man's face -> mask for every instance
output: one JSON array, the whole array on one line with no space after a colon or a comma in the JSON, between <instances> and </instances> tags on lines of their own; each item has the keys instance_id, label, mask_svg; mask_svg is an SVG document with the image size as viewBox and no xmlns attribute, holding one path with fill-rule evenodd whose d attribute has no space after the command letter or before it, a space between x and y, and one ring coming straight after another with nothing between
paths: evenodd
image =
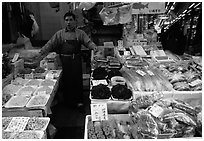
<instances>
[{"instance_id":1,"label":"man's face","mask_svg":"<svg viewBox=\"0 0 204 141\"><path fill-rule=\"evenodd\" d=\"M68 16L66 17L65 18L65 23L67 28L71 29L75 27L75 21L73 17L72 16Z\"/></svg>"}]
</instances>

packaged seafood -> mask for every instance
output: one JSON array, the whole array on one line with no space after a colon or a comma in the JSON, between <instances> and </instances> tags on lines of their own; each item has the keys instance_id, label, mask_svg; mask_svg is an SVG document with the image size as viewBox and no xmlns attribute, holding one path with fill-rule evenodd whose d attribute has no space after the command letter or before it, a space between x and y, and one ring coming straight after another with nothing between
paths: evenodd
<instances>
[{"instance_id":1,"label":"packaged seafood","mask_svg":"<svg viewBox=\"0 0 204 141\"><path fill-rule=\"evenodd\" d=\"M50 121L50 118L48 117L31 117L28 121L26 126L25 129L26 130L36 130L45 131L46 130L48 125Z\"/></svg>"},{"instance_id":2,"label":"packaged seafood","mask_svg":"<svg viewBox=\"0 0 204 141\"><path fill-rule=\"evenodd\" d=\"M5 131L15 132L19 132L24 131L24 130L29 119L29 117L13 117Z\"/></svg>"},{"instance_id":3,"label":"packaged seafood","mask_svg":"<svg viewBox=\"0 0 204 141\"><path fill-rule=\"evenodd\" d=\"M46 79L42 81L40 85L41 86L54 86L56 84L56 80L52 79Z\"/></svg>"},{"instance_id":4,"label":"packaged seafood","mask_svg":"<svg viewBox=\"0 0 204 141\"><path fill-rule=\"evenodd\" d=\"M38 95L32 96L28 103L27 103L26 107L30 108L43 107L46 105L50 97L50 95L49 95L41 94L43 95Z\"/></svg>"},{"instance_id":5,"label":"packaged seafood","mask_svg":"<svg viewBox=\"0 0 204 141\"><path fill-rule=\"evenodd\" d=\"M37 88L38 87L29 86L25 86L23 87L18 91L17 95L20 96L32 96L32 95L35 91Z\"/></svg>"},{"instance_id":6,"label":"packaged seafood","mask_svg":"<svg viewBox=\"0 0 204 141\"><path fill-rule=\"evenodd\" d=\"M11 97L11 99L5 104L5 108L16 108L25 107L25 106L29 100L31 98L28 96L15 96Z\"/></svg>"},{"instance_id":7,"label":"packaged seafood","mask_svg":"<svg viewBox=\"0 0 204 141\"><path fill-rule=\"evenodd\" d=\"M53 89L53 87L51 86L40 86L42 87L38 87L37 90L36 90L34 95L47 94L51 95L50 94L52 93Z\"/></svg>"}]
</instances>

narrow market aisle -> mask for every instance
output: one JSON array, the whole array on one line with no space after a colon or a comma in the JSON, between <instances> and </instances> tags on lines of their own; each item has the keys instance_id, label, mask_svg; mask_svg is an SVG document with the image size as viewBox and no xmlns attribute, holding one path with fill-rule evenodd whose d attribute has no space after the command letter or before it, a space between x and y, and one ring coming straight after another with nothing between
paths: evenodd
<instances>
[{"instance_id":1,"label":"narrow market aisle","mask_svg":"<svg viewBox=\"0 0 204 141\"><path fill-rule=\"evenodd\" d=\"M84 91L84 99L85 109L85 113L80 112L78 109L74 109L70 107L66 107L63 105L59 104L59 103L52 107L52 109L51 124L52 124L56 127L57 131L54 138L57 139L82 139L84 138L84 134L85 120L86 115L90 114L90 106L89 93L88 91Z\"/></svg>"}]
</instances>

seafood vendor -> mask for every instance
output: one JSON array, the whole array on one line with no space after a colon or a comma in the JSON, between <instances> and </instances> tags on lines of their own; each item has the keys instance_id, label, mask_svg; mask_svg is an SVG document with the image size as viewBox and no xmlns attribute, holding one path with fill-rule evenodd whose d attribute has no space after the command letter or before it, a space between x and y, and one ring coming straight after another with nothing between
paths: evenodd
<instances>
[{"instance_id":1,"label":"seafood vendor","mask_svg":"<svg viewBox=\"0 0 204 141\"><path fill-rule=\"evenodd\" d=\"M81 30L76 27L76 20L75 15L71 12L67 12L64 16L64 20L66 27L56 32L52 37L42 48L39 55L44 56L49 53L53 51L59 54L62 65L62 82L63 98L64 102L63 103L69 106L81 107L83 104L83 79L82 74L81 45L83 45L90 49L95 51L97 50L97 46L93 43L85 32ZM97 58L97 55L93 56Z\"/></svg>"}]
</instances>

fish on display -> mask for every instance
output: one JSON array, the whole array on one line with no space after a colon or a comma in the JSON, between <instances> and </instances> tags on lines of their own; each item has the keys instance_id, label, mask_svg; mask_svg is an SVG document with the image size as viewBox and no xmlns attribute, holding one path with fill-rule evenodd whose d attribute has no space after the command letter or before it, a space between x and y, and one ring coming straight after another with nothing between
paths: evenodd
<instances>
[{"instance_id":1,"label":"fish on display","mask_svg":"<svg viewBox=\"0 0 204 141\"><path fill-rule=\"evenodd\" d=\"M143 3L141 2L137 3L134 3L133 6L134 9L139 9L140 10L146 8L144 7L148 8L149 3L145 4L141 4Z\"/></svg>"}]
</instances>

